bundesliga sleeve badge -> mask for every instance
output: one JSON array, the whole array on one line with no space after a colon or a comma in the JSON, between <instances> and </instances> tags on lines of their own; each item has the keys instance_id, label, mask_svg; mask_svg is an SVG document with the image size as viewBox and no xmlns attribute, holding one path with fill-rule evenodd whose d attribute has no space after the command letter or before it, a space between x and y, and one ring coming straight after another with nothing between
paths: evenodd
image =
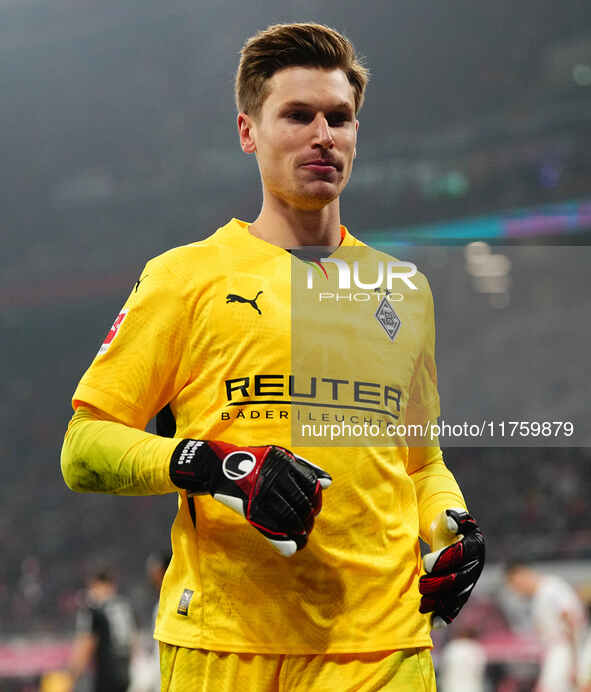
<instances>
[{"instance_id":1,"label":"bundesliga sleeve badge","mask_svg":"<svg viewBox=\"0 0 591 692\"><path fill-rule=\"evenodd\" d=\"M118 332L126 317L128 310L122 310L119 314L115 320L104 341L99 350L97 355L103 355L109 348L111 344L115 338Z\"/></svg>"}]
</instances>

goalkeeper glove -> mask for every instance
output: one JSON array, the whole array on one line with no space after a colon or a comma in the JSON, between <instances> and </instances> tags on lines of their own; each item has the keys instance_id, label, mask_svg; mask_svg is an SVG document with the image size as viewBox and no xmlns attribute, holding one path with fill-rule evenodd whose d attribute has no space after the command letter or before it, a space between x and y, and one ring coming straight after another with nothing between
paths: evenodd
<instances>
[{"instance_id":1,"label":"goalkeeper glove","mask_svg":"<svg viewBox=\"0 0 591 692\"><path fill-rule=\"evenodd\" d=\"M427 574L419 579L419 589L422 596L420 608L421 613L433 612L432 625L434 629L439 629L452 622L468 599L483 569L485 558L485 549L484 538L475 520L463 509L449 509L442 513L434 524L432 547L435 551L424 555L423 562Z\"/></svg>"},{"instance_id":2,"label":"goalkeeper glove","mask_svg":"<svg viewBox=\"0 0 591 692\"><path fill-rule=\"evenodd\" d=\"M240 447L220 441L208 441L185 439L178 445L173 453L170 465L170 478L177 487L187 490L189 494L210 494L217 500L242 515L253 526L284 556L290 556L305 546L316 516L320 511L322 503L322 490L330 485L332 479L328 473L286 449L275 445Z\"/></svg>"}]
</instances>

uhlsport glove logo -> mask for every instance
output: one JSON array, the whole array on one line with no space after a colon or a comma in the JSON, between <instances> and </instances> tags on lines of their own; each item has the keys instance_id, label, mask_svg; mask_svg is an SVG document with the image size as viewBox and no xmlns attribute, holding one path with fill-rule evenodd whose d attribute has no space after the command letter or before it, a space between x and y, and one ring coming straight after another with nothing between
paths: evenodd
<instances>
[{"instance_id":1,"label":"uhlsport glove logo","mask_svg":"<svg viewBox=\"0 0 591 692\"><path fill-rule=\"evenodd\" d=\"M222 464L222 469L225 476L229 479L234 481L245 477L250 474L256 464L256 458L252 453L245 451L238 451L230 454L225 457Z\"/></svg>"},{"instance_id":2,"label":"uhlsport glove logo","mask_svg":"<svg viewBox=\"0 0 591 692\"><path fill-rule=\"evenodd\" d=\"M171 457L170 476L173 483L191 495L209 493L217 501L236 512L263 535L281 554L287 557L304 548L322 506L322 491L331 484L332 478L327 472L284 448L274 445L265 445L241 447L221 441L184 439L178 444Z\"/></svg>"}]
</instances>

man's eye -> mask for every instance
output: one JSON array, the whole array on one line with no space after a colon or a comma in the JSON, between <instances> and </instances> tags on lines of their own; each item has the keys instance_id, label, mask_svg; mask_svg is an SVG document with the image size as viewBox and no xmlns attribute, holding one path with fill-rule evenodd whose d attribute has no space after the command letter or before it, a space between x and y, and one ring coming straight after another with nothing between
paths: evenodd
<instances>
[{"instance_id":1,"label":"man's eye","mask_svg":"<svg viewBox=\"0 0 591 692\"><path fill-rule=\"evenodd\" d=\"M303 122L309 119L309 115L304 112L298 111L296 112L292 112L288 114L288 118L297 121Z\"/></svg>"},{"instance_id":2,"label":"man's eye","mask_svg":"<svg viewBox=\"0 0 591 692\"><path fill-rule=\"evenodd\" d=\"M327 120L330 126L338 126L344 124L349 119L347 115L343 113L329 116Z\"/></svg>"}]
</instances>

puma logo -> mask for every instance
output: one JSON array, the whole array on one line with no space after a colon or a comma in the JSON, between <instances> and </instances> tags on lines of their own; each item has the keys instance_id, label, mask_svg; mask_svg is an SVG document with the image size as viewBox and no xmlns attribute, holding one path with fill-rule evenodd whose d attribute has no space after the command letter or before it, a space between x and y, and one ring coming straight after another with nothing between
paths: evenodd
<instances>
[{"instance_id":1,"label":"puma logo","mask_svg":"<svg viewBox=\"0 0 591 692\"><path fill-rule=\"evenodd\" d=\"M260 290L253 299L248 299L236 294L228 294L226 297L226 304L235 302L242 303L249 303L259 314L263 314L262 313L258 306L256 302L258 298L264 291Z\"/></svg>"}]
</instances>

